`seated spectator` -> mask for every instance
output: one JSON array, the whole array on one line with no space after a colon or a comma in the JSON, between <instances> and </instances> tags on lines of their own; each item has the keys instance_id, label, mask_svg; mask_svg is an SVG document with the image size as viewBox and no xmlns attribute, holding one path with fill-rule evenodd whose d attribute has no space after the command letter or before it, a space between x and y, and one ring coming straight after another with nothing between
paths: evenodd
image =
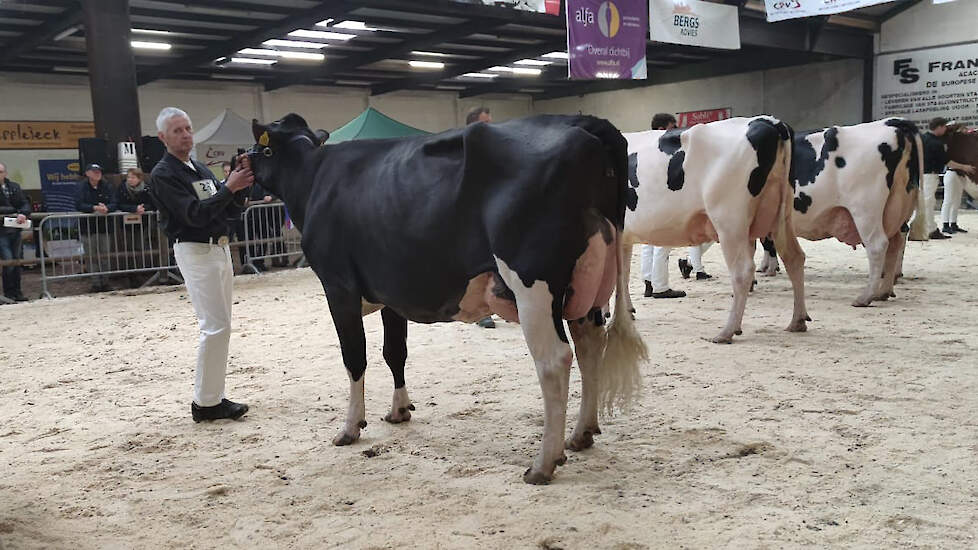
<instances>
[{"instance_id":1,"label":"seated spectator","mask_svg":"<svg viewBox=\"0 0 978 550\"><path fill-rule=\"evenodd\" d=\"M85 170L85 177L78 182L75 205L78 212L97 214L93 217L84 217L79 220L80 238L83 244L86 268L89 273L100 273L111 270L112 249L109 224L104 215L117 210L113 188L103 177L102 167L97 164L89 164ZM92 293L108 290L107 279L101 275L97 275L93 278Z\"/></svg>"}]
</instances>

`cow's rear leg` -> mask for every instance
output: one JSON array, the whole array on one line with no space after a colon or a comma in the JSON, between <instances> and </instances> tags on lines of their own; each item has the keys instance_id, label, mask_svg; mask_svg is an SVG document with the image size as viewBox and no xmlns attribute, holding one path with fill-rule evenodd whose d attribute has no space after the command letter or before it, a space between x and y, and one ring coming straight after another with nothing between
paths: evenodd
<instances>
[{"instance_id":1,"label":"cow's rear leg","mask_svg":"<svg viewBox=\"0 0 978 550\"><path fill-rule=\"evenodd\" d=\"M409 421L411 417L410 411L414 410L405 385L404 371L407 355L406 339L407 335L407 320L386 306L381 312L384 329L384 339L383 356L391 371L394 382L394 390L391 410L384 418L385 422L398 423Z\"/></svg>"},{"instance_id":2,"label":"cow's rear leg","mask_svg":"<svg viewBox=\"0 0 978 550\"><path fill-rule=\"evenodd\" d=\"M779 268L776 249L774 241L769 235L761 240L763 251L763 258L760 266L757 271L766 277L772 277L776 275Z\"/></svg>"},{"instance_id":3,"label":"cow's rear leg","mask_svg":"<svg viewBox=\"0 0 978 550\"><path fill-rule=\"evenodd\" d=\"M624 260L622 268L625 276L625 282L629 281L633 250L633 244L624 244L622 250ZM628 310L633 314L636 312L631 299L630 292L626 292L626 302Z\"/></svg>"},{"instance_id":4,"label":"cow's rear leg","mask_svg":"<svg viewBox=\"0 0 978 550\"><path fill-rule=\"evenodd\" d=\"M570 333L575 345L575 350L582 381L581 403L577 424L569 439L565 443L566 448L576 452L593 446L593 436L601 433L598 422L599 369L607 339L607 331L602 327L604 320L600 309L595 308L584 318L568 322Z\"/></svg>"},{"instance_id":5,"label":"cow's rear leg","mask_svg":"<svg viewBox=\"0 0 978 550\"><path fill-rule=\"evenodd\" d=\"M891 297L895 297L893 290L896 278L899 263L901 262L906 243L907 234L901 231L890 238L884 263L884 267L879 295L881 300L886 300Z\"/></svg>"},{"instance_id":6,"label":"cow's rear leg","mask_svg":"<svg viewBox=\"0 0 978 550\"><path fill-rule=\"evenodd\" d=\"M340 343L343 359L350 382L350 396L347 414L343 429L333 438L332 443L337 446L348 445L359 439L361 429L366 427L364 395L364 378L366 366L365 334L363 328L361 302L360 296L336 287L330 287L326 291L329 307Z\"/></svg>"},{"instance_id":7,"label":"cow's rear leg","mask_svg":"<svg viewBox=\"0 0 978 550\"><path fill-rule=\"evenodd\" d=\"M548 284L537 279L530 288L525 286L518 275L507 267L504 261L496 259L500 275L515 295L520 322L530 353L534 360L544 400L544 431L542 447L532 466L524 474L524 482L531 484L546 484L551 480L556 466L565 463L564 442L569 376L572 354L563 327L562 312L563 296L554 296L550 293Z\"/></svg>"},{"instance_id":8,"label":"cow's rear leg","mask_svg":"<svg viewBox=\"0 0 978 550\"><path fill-rule=\"evenodd\" d=\"M868 307L872 301L882 299L881 283L889 242L883 230L882 223L877 223L864 233L860 232L863 236L862 240L869 260L869 272L867 284L863 291L851 305L857 307ZM885 298L889 297L888 291Z\"/></svg>"},{"instance_id":9,"label":"cow's rear leg","mask_svg":"<svg viewBox=\"0 0 978 550\"><path fill-rule=\"evenodd\" d=\"M789 332L803 332L807 331L806 321L810 321L805 302L804 288L804 267L806 256L799 243L797 238L789 224L789 221L782 218L778 223L778 228L775 234L775 246L783 261L792 286L793 296L793 311L792 318L785 330Z\"/></svg>"},{"instance_id":10,"label":"cow's rear leg","mask_svg":"<svg viewBox=\"0 0 978 550\"><path fill-rule=\"evenodd\" d=\"M732 336L742 334L741 326L747 298L753 278L755 264L753 258L754 247L745 230L735 235L724 233L719 234L721 246L729 272L734 296L733 302L726 325L716 337L711 340L715 343L732 343Z\"/></svg>"}]
</instances>

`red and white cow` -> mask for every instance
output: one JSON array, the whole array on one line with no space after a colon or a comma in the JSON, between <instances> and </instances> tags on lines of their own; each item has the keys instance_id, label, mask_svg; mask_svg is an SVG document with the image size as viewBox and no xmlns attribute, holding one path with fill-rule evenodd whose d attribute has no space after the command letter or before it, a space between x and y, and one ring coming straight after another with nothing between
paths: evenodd
<instances>
[{"instance_id":1,"label":"red and white cow","mask_svg":"<svg viewBox=\"0 0 978 550\"><path fill-rule=\"evenodd\" d=\"M773 233L782 250L793 287L794 303L792 319L786 330L796 332L805 331L808 317L804 300L804 256L790 225L792 192L789 180L792 131L787 125L772 117L761 116L750 118L735 118L694 126L685 130L653 131L625 134L629 151L629 190L623 238L627 251L636 242L665 246L686 246L719 240L731 278L735 298L727 322L713 342L730 343L734 334L739 335L747 297L752 283L754 239Z\"/></svg>"},{"instance_id":2,"label":"red and white cow","mask_svg":"<svg viewBox=\"0 0 978 550\"><path fill-rule=\"evenodd\" d=\"M865 247L869 261L868 284L852 305L865 308L874 300L886 300L893 295L894 280L900 269L907 238L907 223L918 204L923 165L921 140L916 125L904 119L892 118L853 126L837 126L796 136L793 153L793 170L795 189L792 222L797 235L811 241L833 237L854 248L861 243ZM764 247L766 251L761 271L768 275L776 273L777 263L773 249L767 241ZM917 216L914 226L920 225L922 234L924 216Z\"/></svg>"}]
</instances>

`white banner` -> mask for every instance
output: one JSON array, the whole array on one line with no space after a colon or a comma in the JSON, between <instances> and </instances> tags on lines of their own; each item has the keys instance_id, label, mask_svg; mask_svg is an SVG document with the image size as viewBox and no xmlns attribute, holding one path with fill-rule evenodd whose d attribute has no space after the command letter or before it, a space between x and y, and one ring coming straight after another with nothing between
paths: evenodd
<instances>
[{"instance_id":1,"label":"white banner","mask_svg":"<svg viewBox=\"0 0 978 550\"><path fill-rule=\"evenodd\" d=\"M738 10L735 6L730 6L697 0L649 0L650 18L650 36L652 41L724 49L741 49Z\"/></svg>"},{"instance_id":2,"label":"white banner","mask_svg":"<svg viewBox=\"0 0 978 550\"><path fill-rule=\"evenodd\" d=\"M890 2L894 0L765 0L767 16L767 22L773 22L788 19L835 14L873 5Z\"/></svg>"},{"instance_id":3,"label":"white banner","mask_svg":"<svg viewBox=\"0 0 978 550\"><path fill-rule=\"evenodd\" d=\"M978 125L978 43L975 43L877 56L874 102L874 117L878 119L891 116L905 117L924 127L931 118L939 116L972 126Z\"/></svg>"}]
</instances>

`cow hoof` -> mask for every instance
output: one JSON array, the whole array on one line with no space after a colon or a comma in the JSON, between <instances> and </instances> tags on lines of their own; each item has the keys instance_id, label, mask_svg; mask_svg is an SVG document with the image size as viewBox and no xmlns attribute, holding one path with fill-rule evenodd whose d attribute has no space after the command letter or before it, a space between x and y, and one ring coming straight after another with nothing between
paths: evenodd
<instances>
[{"instance_id":1,"label":"cow hoof","mask_svg":"<svg viewBox=\"0 0 978 550\"><path fill-rule=\"evenodd\" d=\"M350 445L358 440L360 435L359 432L354 434L350 434L343 432L338 435L332 439L333 446L345 446Z\"/></svg>"},{"instance_id":2,"label":"cow hoof","mask_svg":"<svg viewBox=\"0 0 978 550\"><path fill-rule=\"evenodd\" d=\"M719 344L732 344L733 340L732 339L732 335L728 336L718 335L711 340L712 343Z\"/></svg>"},{"instance_id":3,"label":"cow hoof","mask_svg":"<svg viewBox=\"0 0 978 550\"><path fill-rule=\"evenodd\" d=\"M788 332L807 332L807 326L804 319L791 322L785 330Z\"/></svg>"},{"instance_id":4,"label":"cow hoof","mask_svg":"<svg viewBox=\"0 0 978 550\"><path fill-rule=\"evenodd\" d=\"M579 452L592 447L594 442L591 431L585 431L582 436L572 438L565 441L565 448L572 451Z\"/></svg>"},{"instance_id":5,"label":"cow hoof","mask_svg":"<svg viewBox=\"0 0 978 550\"><path fill-rule=\"evenodd\" d=\"M411 417L411 413L408 411L414 409L413 405L406 407L402 407L393 412L393 410L384 417L384 420L389 423L395 424L410 421Z\"/></svg>"},{"instance_id":6,"label":"cow hoof","mask_svg":"<svg viewBox=\"0 0 978 550\"><path fill-rule=\"evenodd\" d=\"M738 335L738 336L743 334L743 331L740 329L739 329L734 332L734 335Z\"/></svg>"},{"instance_id":7,"label":"cow hoof","mask_svg":"<svg viewBox=\"0 0 978 550\"><path fill-rule=\"evenodd\" d=\"M555 466L562 466L567 463L567 458L566 454L562 453L561 457L556 460L555 462Z\"/></svg>"},{"instance_id":8,"label":"cow hoof","mask_svg":"<svg viewBox=\"0 0 978 550\"><path fill-rule=\"evenodd\" d=\"M889 297L894 298L896 297L895 293L891 291L889 294Z\"/></svg>"},{"instance_id":9,"label":"cow hoof","mask_svg":"<svg viewBox=\"0 0 978 550\"><path fill-rule=\"evenodd\" d=\"M523 476L523 479L525 483L533 485L547 485L552 480L552 476L546 475L540 472L534 472L531 468L526 470Z\"/></svg>"},{"instance_id":10,"label":"cow hoof","mask_svg":"<svg viewBox=\"0 0 978 550\"><path fill-rule=\"evenodd\" d=\"M882 293L877 295L873 297L874 302L875 301L888 301L890 297L890 293L888 292L884 292Z\"/></svg>"},{"instance_id":11,"label":"cow hoof","mask_svg":"<svg viewBox=\"0 0 978 550\"><path fill-rule=\"evenodd\" d=\"M854 307L869 307L871 302L871 300L864 301L862 300L857 300L852 303L853 308Z\"/></svg>"}]
</instances>

